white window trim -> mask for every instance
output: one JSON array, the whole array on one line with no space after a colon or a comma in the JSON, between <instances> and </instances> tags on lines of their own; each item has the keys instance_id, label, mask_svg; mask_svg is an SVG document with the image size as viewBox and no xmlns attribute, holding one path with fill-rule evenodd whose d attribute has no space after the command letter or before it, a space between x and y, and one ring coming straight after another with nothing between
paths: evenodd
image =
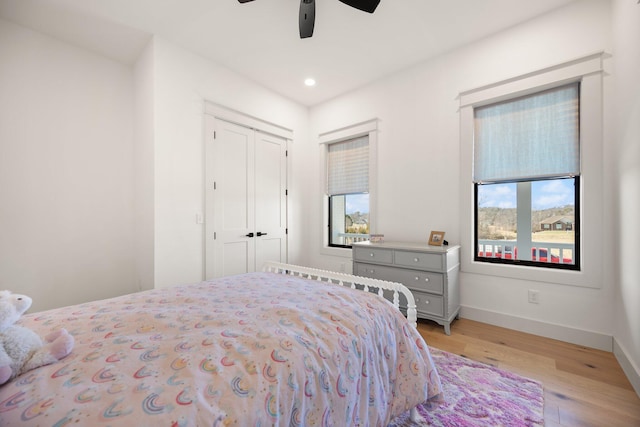
<instances>
[{"instance_id":1,"label":"white window trim","mask_svg":"<svg viewBox=\"0 0 640 427\"><path fill-rule=\"evenodd\" d=\"M525 280L597 288L602 287L604 254L598 247L603 238L603 170L602 159L603 131L603 105L602 82L604 53L600 52L571 61L511 79L460 93L461 207L461 238L464 246L468 247L461 259L461 270L468 273L497 276ZM545 268L483 263L474 261L474 213L473 153L474 107L480 106L576 81L581 81L580 106L581 121L580 126L581 175L580 198L581 237L580 241L581 271L550 269Z\"/></svg>"},{"instance_id":2,"label":"white window trim","mask_svg":"<svg viewBox=\"0 0 640 427\"><path fill-rule=\"evenodd\" d=\"M369 151L369 203L370 207L369 218L369 227L370 233L376 233L375 221L377 210L377 145L378 119L372 119L370 120L335 130L322 133L318 135L318 141L320 145L321 179L321 187L323 192L322 215L322 245L320 250L321 254L339 257L351 258L351 249L345 248L330 247L328 234L329 218L328 208L329 202L329 196L325 194L327 175L327 149L326 145L339 142L346 140L368 135Z\"/></svg>"}]
</instances>

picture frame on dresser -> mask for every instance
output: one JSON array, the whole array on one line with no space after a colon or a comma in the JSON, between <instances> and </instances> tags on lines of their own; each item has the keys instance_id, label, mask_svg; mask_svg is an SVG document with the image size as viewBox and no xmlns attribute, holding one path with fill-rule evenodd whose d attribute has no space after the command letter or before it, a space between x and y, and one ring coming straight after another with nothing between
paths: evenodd
<instances>
[{"instance_id":1,"label":"picture frame on dresser","mask_svg":"<svg viewBox=\"0 0 640 427\"><path fill-rule=\"evenodd\" d=\"M429 239L428 244L432 246L441 246L443 245L445 232L443 231L431 231Z\"/></svg>"}]
</instances>

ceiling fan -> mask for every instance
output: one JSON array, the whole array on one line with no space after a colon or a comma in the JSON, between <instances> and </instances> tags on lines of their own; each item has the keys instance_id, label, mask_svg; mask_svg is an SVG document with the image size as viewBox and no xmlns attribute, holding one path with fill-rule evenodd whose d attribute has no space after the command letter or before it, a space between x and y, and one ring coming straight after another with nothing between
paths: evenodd
<instances>
[{"instance_id":1,"label":"ceiling fan","mask_svg":"<svg viewBox=\"0 0 640 427\"><path fill-rule=\"evenodd\" d=\"M300 0L299 25L300 38L307 38L313 35L315 20L315 0ZM338 0L345 4L355 8L369 13L373 13L381 0ZM237 0L241 3L246 3L254 0Z\"/></svg>"}]
</instances>

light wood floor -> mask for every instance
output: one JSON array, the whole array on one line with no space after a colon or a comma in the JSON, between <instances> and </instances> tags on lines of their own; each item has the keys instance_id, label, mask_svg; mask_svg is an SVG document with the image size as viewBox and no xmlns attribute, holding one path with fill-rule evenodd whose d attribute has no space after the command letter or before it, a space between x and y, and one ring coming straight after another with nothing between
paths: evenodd
<instances>
[{"instance_id":1,"label":"light wood floor","mask_svg":"<svg viewBox=\"0 0 640 427\"><path fill-rule=\"evenodd\" d=\"M445 335L443 327L429 321L419 320L418 329L429 345L453 353L498 367L543 382L545 404L544 409L545 427L568 426L621 427L640 426L640 400L616 360L612 353L592 349L460 318L452 323L451 336Z\"/></svg>"}]
</instances>

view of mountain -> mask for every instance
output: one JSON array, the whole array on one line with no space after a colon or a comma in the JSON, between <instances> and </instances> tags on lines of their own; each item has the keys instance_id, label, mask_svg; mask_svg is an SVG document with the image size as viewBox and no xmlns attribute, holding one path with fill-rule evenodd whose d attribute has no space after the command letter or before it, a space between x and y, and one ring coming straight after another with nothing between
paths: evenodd
<instances>
[{"instance_id":1,"label":"view of mountain","mask_svg":"<svg viewBox=\"0 0 640 427\"><path fill-rule=\"evenodd\" d=\"M487 207L487 208L478 208L479 238L496 240L507 239L512 239L516 236L517 222L517 208L509 208ZM554 217L561 217L563 216L573 218L575 211L573 204L565 206L532 211L532 231L540 231L540 224L543 220Z\"/></svg>"}]
</instances>

